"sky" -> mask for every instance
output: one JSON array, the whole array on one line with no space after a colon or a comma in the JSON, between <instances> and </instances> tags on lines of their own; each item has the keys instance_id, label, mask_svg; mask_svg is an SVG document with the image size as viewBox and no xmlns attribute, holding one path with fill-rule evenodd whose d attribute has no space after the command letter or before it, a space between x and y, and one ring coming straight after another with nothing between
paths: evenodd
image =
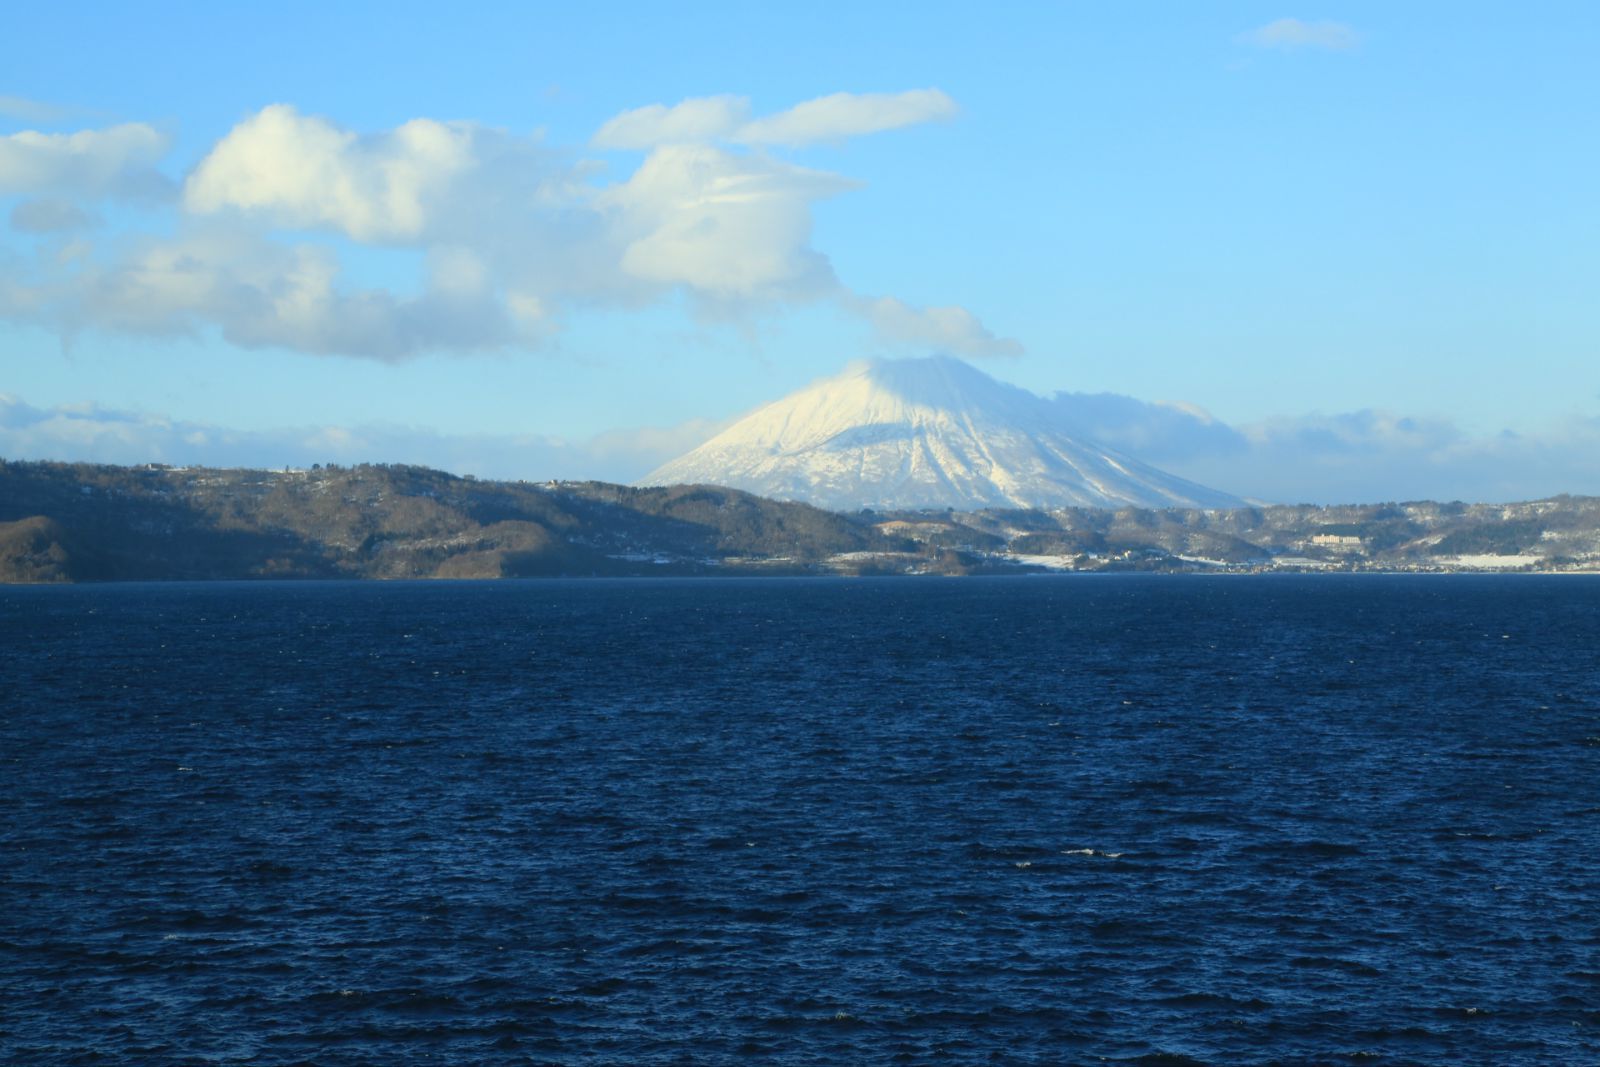
<instances>
[{"instance_id":1,"label":"sky","mask_svg":"<svg viewBox=\"0 0 1600 1067\"><path fill-rule=\"evenodd\" d=\"M0 457L271 466L394 460L495 477L635 479L747 411L864 358L951 354L1042 395L1063 393L1101 440L1220 489L1268 500L1523 499L1563 492L1600 494L1600 77L1591 56L1600 21L1595 4L1035 4L577 5L273 4L28 5L10 13L0 77Z\"/></svg>"}]
</instances>

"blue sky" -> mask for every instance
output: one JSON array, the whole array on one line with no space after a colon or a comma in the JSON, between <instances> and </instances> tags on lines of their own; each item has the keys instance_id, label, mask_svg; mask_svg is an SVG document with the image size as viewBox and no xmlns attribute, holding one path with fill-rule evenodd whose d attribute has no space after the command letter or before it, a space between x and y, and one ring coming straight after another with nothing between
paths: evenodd
<instances>
[{"instance_id":1,"label":"blue sky","mask_svg":"<svg viewBox=\"0 0 1600 1067\"><path fill-rule=\"evenodd\" d=\"M1348 4L1312 9L1275 5L644 5L598 8L327 4L94 6L12 11L0 80L0 358L0 455L267 464L391 458L503 476L634 477L727 419L859 358L951 352L1035 392L1112 393L1146 402L1115 407L1134 423L1097 428L1122 446L1236 493L1297 499L1600 493L1600 206L1600 81L1591 58L1600 18L1594 5ZM1249 454L1204 452L1213 435L1160 436L1174 410L1236 429Z\"/></svg>"}]
</instances>

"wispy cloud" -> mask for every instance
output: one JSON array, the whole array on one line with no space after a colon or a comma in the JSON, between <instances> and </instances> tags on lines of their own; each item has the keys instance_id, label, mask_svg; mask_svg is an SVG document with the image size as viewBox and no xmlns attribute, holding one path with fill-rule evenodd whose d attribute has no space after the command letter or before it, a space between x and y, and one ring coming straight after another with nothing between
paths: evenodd
<instances>
[{"instance_id":1,"label":"wispy cloud","mask_svg":"<svg viewBox=\"0 0 1600 1067\"><path fill-rule=\"evenodd\" d=\"M28 123L47 124L64 121L72 118L79 113L76 109L13 95L0 94L0 116Z\"/></svg>"},{"instance_id":2,"label":"wispy cloud","mask_svg":"<svg viewBox=\"0 0 1600 1067\"><path fill-rule=\"evenodd\" d=\"M598 148L626 150L645 150L661 144L707 143L728 138L747 121L751 108L749 98L729 95L719 95L687 99L675 105L653 104L623 112L609 120L593 135L592 142Z\"/></svg>"},{"instance_id":3,"label":"wispy cloud","mask_svg":"<svg viewBox=\"0 0 1600 1067\"><path fill-rule=\"evenodd\" d=\"M1008 357L1020 356L1025 349L1017 340L997 336L966 309L956 306L918 308L891 296L875 298L853 298L848 301L850 308L869 322L879 336L890 341L904 343L919 350L975 358Z\"/></svg>"},{"instance_id":4,"label":"wispy cloud","mask_svg":"<svg viewBox=\"0 0 1600 1067\"><path fill-rule=\"evenodd\" d=\"M958 110L954 100L937 89L922 89L893 94L860 94L838 93L808 101L782 112L750 122L735 132L734 137L740 143L794 145L837 140L953 118Z\"/></svg>"},{"instance_id":5,"label":"wispy cloud","mask_svg":"<svg viewBox=\"0 0 1600 1067\"><path fill-rule=\"evenodd\" d=\"M623 112L602 125L591 141L598 147L616 149L649 149L661 144L725 142L740 145L774 145L795 146L860 136L952 118L959 112L955 101L942 91L933 88L893 93L836 93L805 101L788 109L752 120L749 98L727 95L687 99L673 106L655 104Z\"/></svg>"},{"instance_id":6,"label":"wispy cloud","mask_svg":"<svg viewBox=\"0 0 1600 1067\"><path fill-rule=\"evenodd\" d=\"M1360 35L1349 25L1334 21L1306 21L1294 18L1281 18L1241 35L1239 40L1244 43L1264 48L1291 50L1310 48L1338 51L1354 48L1360 42Z\"/></svg>"}]
</instances>

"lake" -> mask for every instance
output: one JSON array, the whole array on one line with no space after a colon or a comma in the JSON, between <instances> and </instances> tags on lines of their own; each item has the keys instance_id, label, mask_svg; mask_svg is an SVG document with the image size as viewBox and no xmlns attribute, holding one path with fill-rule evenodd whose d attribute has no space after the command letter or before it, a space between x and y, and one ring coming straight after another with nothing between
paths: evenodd
<instances>
[{"instance_id":1,"label":"lake","mask_svg":"<svg viewBox=\"0 0 1600 1067\"><path fill-rule=\"evenodd\" d=\"M1015 578L148 584L0 588L0 1058L9 1063L947 1063L1597 1062L1600 1054L1600 580L1531 576L1103 576Z\"/></svg>"}]
</instances>

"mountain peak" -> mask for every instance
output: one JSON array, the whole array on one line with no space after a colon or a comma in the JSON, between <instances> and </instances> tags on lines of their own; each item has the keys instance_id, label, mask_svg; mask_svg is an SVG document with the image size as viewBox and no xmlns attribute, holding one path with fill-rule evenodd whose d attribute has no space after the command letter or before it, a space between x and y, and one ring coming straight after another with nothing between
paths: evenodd
<instances>
[{"instance_id":1,"label":"mountain peak","mask_svg":"<svg viewBox=\"0 0 1600 1067\"><path fill-rule=\"evenodd\" d=\"M1238 499L1185 481L1069 434L1051 402L1021 388L998 381L961 360L938 356L918 359L864 360L753 412L701 446L651 473L641 484L711 483L835 509L1116 506L1236 506Z\"/></svg>"}]
</instances>

